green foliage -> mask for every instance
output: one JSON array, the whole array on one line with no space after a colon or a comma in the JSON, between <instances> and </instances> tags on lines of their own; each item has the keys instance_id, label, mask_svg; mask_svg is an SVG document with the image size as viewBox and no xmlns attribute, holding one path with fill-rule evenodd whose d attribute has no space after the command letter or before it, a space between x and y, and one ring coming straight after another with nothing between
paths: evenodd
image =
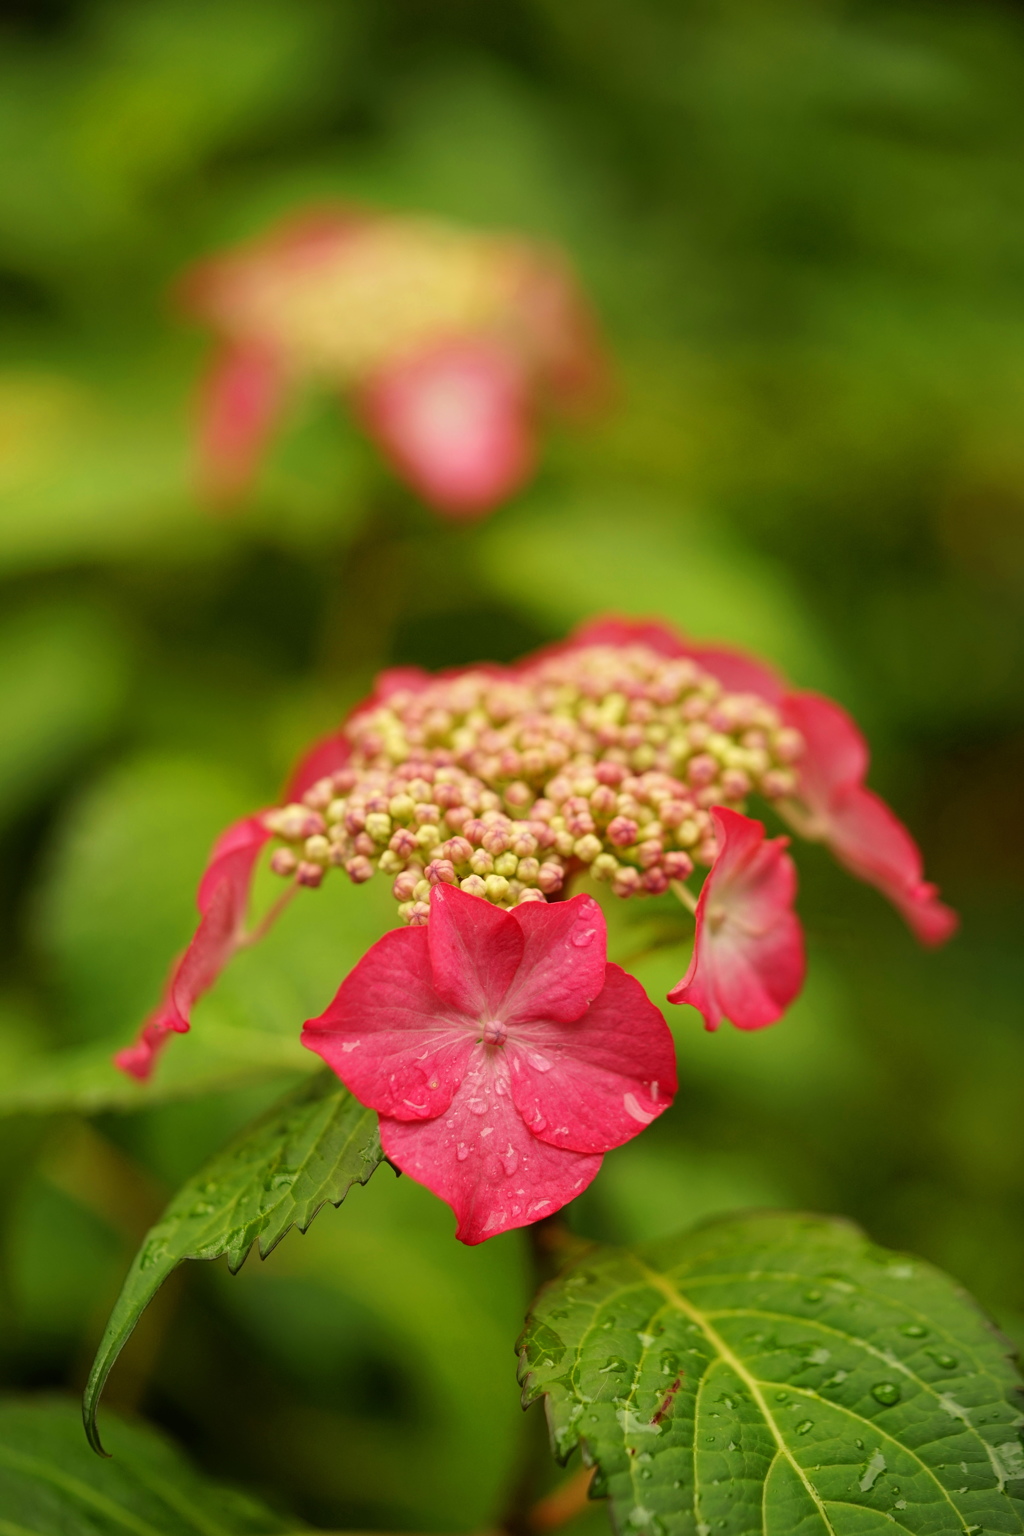
<instances>
[{"instance_id":1,"label":"green foliage","mask_svg":"<svg viewBox=\"0 0 1024 1536\"><path fill-rule=\"evenodd\" d=\"M375 1114L358 1103L330 1072L323 1072L297 1089L233 1141L180 1189L155 1227L148 1234L133 1263L105 1331L87 1385L84 1408L87 1431L95 1449L102 1450L94 1420L99 1398L110 1370L144 1310L168 1275L185 1259L213 1259L227 1254L229 1270L237 1272L255 1242L264 1258L294 1224L303 1232L326 1202L339 1206L354 1183L365 1184L382 1159Z\"/></svg>"},{"instance_id":2,"label":"green foliage","mask_svg":"<svg viewBox=\"0 0 1024 1536\"><path fill-rule=\"evenodd\" d=\"M0 1398L0 1536L123 1536L127 1530L138 1536L262 1536L297 1530L298 1522L284 1518L236 1490L222 1486L197 1472L179 1451L152 1430L139 1424L112 1418L113 1462L99 1462L85 1444L75 1404L56 1398L32 1399Z\"/></svg>"},{"instance_id":3,"label":"green foliage","mask_svg":"<svg viewBox=\"0 0 1024 1536\"><path fill-rule=\"evenodd\" d=\"M896 1529L968 1533L1024 1530L1024 1461L1017 1399L1021 1384L1001 1338L965 1294L930 1265L876 1247L848 1223L795 1215L755 1215L723 1219L675 1238L634 1249L593 1250L539 1294L520 1343L524 1403L546 1395L554 1449L563 1461L578 1447L598 1472L593 1492L608 1495L617 1529L687 1536L758 1530L806 1535Z\"/></svg>"}]
</instances>

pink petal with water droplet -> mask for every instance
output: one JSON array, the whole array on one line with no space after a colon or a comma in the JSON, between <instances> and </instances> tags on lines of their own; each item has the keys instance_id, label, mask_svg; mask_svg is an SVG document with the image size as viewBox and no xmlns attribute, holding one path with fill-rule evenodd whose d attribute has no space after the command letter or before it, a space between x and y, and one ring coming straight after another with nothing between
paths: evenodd
<instances>
[{"instance_id":1,"label":"pink petal with water droplet","mask_svg":"<svg viewBox=\"0 0 1024 1536\"><path fill-rule=\"evenodd\" d=\"M481 1048L445 1115L415 1124L381 1116L381 1139L385 1154L398 1167L450 1204L458 1220L456 1236L470 1246L556 1211L586 1188L599 1171L602 1157L561 1150L533 1136L524 1123L510 1094L497 1092L492 1078L507 1069L500 1054L488 1057ZM489 1111L486 1127L469 1103L485 1098Z\"/></svg>"},{"instance_id":2,"label":"pink petal with water droplet","mask_svg":"<svg viewBox=\"0 0 1024 1536\"><path fill-rule=\"evenodd\" d=\"M513 1100L533 1134L554 1145L581 1152L604 1152L627 1141L668 1107L676 1090L675 1052L671 1034L660 1011L649 1001L639 982L615 965L608 964L604 988L581 1020L566 1023L544 1020L520 1026L508 1048ZM626 1100L630 1095L643 1114L633 1114ZM547 1064L538 1070L538 1053Z\"/></svg>"}]
</instances>

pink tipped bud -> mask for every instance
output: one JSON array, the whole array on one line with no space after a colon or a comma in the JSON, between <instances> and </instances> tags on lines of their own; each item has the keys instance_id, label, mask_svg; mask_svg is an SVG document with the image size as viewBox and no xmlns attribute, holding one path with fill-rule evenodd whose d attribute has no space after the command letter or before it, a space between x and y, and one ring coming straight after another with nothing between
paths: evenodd
<instances>
[{"instance_id":1,"label":"pink tipped bud","mask_svg":"<svg viewBox=\"0 0 1024 1536\"><path fill-rule=\"evenodd\" d=\"M486 849L478 848L472 854L469 861L471 870L475 875L484 876L493 872L494 862L490 853Z\"/></svg>"},{"instance_id":2,"label":"pink tipped bud","mask_svg":"<svg viewBox=\"0 0 1024 1536\"><path fill-rule=\"evenodd\" d=\"M519 858L516 873L517 878L525 885L534 885L538 878L540 867L539 861L533 857Z\"/></svg>"},{"instance_id":3,"label":"pink tipped bud","mask_svg":"<svg viewBox=\"0 0 1024 1536\"><path fill-rule=\"evenodd\" d=\"M664 855L661 866L670 880L676 880L685 881L693 871L693 862L687 853L680 851L671 851Z\"/></svg>"},{"instance_id":4,"label":"pink tipped bud","mask_svg":"<svg viewBox=\"0 0 1024 1536\"><path fill-rule=\"evenodd\" d=\"M661 866L656 866L646 870L641 879L641 884L646 893L654 895L662 894L669 889L669 877Z\"/></svg>"},{"instance_id":5,"label":"pink tipped bud","mask_svg":"<svg viewBox=\"0 0 1024 1536\"><path fill-rule=\"evenodd\" d=\"M619 786L626 775L626 770L618 761L604 760L595 765L594 774L600 783L614 788Z\"/></svg>"},{"instance_id":6,"label":"pink tipped bud","mask_svg":"<svg viewBox=\"0 0 1024 1536\"><path fill-rule=\"evenodd\" d=\"M524 809L530 806L534 798L534 793L530 786L521 780L515 780L506 787L504 797L507 804L517 809Z\"/></svg>"},{"instance_id":7,"label":"pink tipped bud","mask_svg":"<svg viewBox=\"0 0 1024 1536\"><path fill-rule=\"evenodd\" d=\"M722 794L724 798L732 800L743 800L751 791L752 786L748 774L741 769L731 768L722 773L721 784Z\"/></svg>"},{"instance_id":8,"label":"pink tipped bud","mask_svg":"<svg viewBox=\"0 0 1024 1536\"><path fill-rule=\"evenodd\" d=\"M410 906L406 920L410 926L422 926L427 924L429 917L429 904L425 901L415 901Z\"/></svg>"},{"instance_id":9,"label":"pink tipped bud","mask_svg":"<svg viewBox=\"0 0 1024 1536\"><path fill-rule=\"evenodd\" d=\"M464 805L458 804L446 810L446 820L451 827L457 831L463 828L472 818L472 811Z\"/></svg>"},{"instance_id":10,"label":"pink tipped bud","mask_svg":"<svg viewBox=\"0 0 1024 1536\"><path fill-rule=\"evenodd\" d=\"M573 851L576 857L588 864L595 860L602 851L602 845L599 839L591 833L580 837L575 843Z\"/></svg>"},{"instance_id":11,"label":"pink tipped bud","mask_svg":"<svg viewBox=\"0 0 1024 1536\"><path fill-rule=\"evenodd\" d=\"M613 816L616 807L617 799L614 789L607 785L601 784L591 794L589 798L591 811L594 816L604 819Z\"/></svg>"},{"instance_id":12,"label":"pink tipped bud","mask_svg":"<svg viewBox=\"0 0 1024 1536\"><path fill-rule=\"evenodd\" d=\"M334 773L332 781L335 793L340 796L348 795L354 788L359 777L355 769L347 768Z\"/></svg>"},{"instance_id":13,"label":"pink tipped bud","mask_svg":"<svg viewBox=\"0 0 1024 1536\"><path fill-rule=\"evenodd\" d=\"M297 883L301 886L311 888L317 888L322 882L324 875L324 870L321 865L304 860L299 862L296 872Z\"/></svg>"},{"instance_id":14,"label":"pink tipped bud","mask_svg":"<svg viewBox=\"0 0 1024 1536\"><path fill-rule=\"evenodd\" d=\"M465 837L457 836L442 844L438 851L440 856L447 859L457 866L468 864L474 850L472 845Z\"/></svg>"},{"instance_id":15,"label":"pink tipped bud","mask_svg":"<svg viewBox=\"0 0 1024 1536\"><path fill-rule=\"evenodd\" d=\"M414 821L417 826L432 825L436 826L440 819L440 812L438 806L430 802L421 802L416 804L413 814Z\"/></svg>"},{"instance_id":16,"label":"pink tipped bud","mask_svg":"<svg viewBox=\"0 0 1024 1536\"><path fill-rule=\"evenodd\" d=\"M678 828L688 816L692 808L689 803L679 799L669 798L662 800L659 805L659 818L663 826L670 829Z\"/></svg>"},{"instance_id":17,"label":"pink tipped bud","mask_svg":"<svg viewBox=\"0 0 1024 1536\"><path fill-rule=\"evenodd\" d=\"M501 825L496 825L488 828L481 839L482 847L493 856L497 857L508 850L512 841L512 837L508 828Z\"/></svg>"},{"instance_id":18,"label":"pink tipped bud","mask_svg":"<svg viewBox=\"0 0 1024 1536\"><path fill-rule=\"evenodd\" d=\"M432 885L442 883L454 886L458 881L453 864L448 859L434 859L426 867L425 874L427 881Z\"/></svg>"},{"instance_id":19,"label":"pink tipped bud","mask_svg":"<svg viewBox=\"0 0 1024 1536\"><path fill-rule=\"evenodd\" d=\"M366 832L360 832L353 840L353 852L367 858L375 856L377 846L372 837Z\"/></svg>"},{"instance_id":20,"label":"pink tipped bud","mask_svg":"<svg viewBox=\"0 0 1024 1536\"><path fill-rule=\"evenodd\" d=\"M791 769L772 769L763 775L760 784L761 791L768 798L777 798L793 794L797 786L797 776Z\"/></svg>"},{"instance_id":21,"label":"pink tipped bud","mask_svg":"<svg viewBox=\"0 0 1024 1536\"><path fill-rule=\"evenodd\" d=\"M619 815L609 823L607 830L607 837L614 845L624 847L629 846L635 842L639 832L639 828L636 821L628 817Z\"/></svg>"},{"instance_id":22,"label":"pink tipped bud","mask_svg":"<svg viewBox=\"0 0 1024 1536\"><path fill-rule=\"evenodd\" d=\"M324 865L330 860L331 845L328 839L321 834L316 834L306 839L304 846L304 856L307 861Z\"/></svg>"},{"instance_id":23,"label":"pink tipped bud","mask_svg":"<svg viewBox=\"0 0 1024 1536\"><path fill-rule=\"evenodd\" d=\"M415 853L418 847L415 835L407 828L403 827L396 831L391 838L388 847L401 858L408 859ZM369 851L360 847L359 852L372 852L372 847Z\"/></svg>"},{"instance_id":24,"label":"pink tipped bud","mask_svg":"<svg viewBox=\"0 0 1024 1536\"><path fill-rule=\"evenodd\" d=\"M411 900L420 878L418 871L406 870L397 876L392 887L392 893L396 900L403 902Z\"/></svg>"},{"instance_id":25,"label":"pink tipped bud","mask_svg":"<svg viewBox=\"0 0 1024 1536\"><path fill-rule=\"evenodd\" d=\"M304 795L303 800L305 804L315 810L321 811L325 809L335 797L335 789L333 777L326 777L316 782Z\"/></svg>"},{"instance_id":26,"label":"pink tipped bud","mask_svg":"<svg viewBox=\"0 0 1024 1536\"><path fill-rule=\"evenodd\" d=\"M663 848L659 839L648 839L639 844L636 851L637 859L642 868L648 869L660 863L663 855Z\"/></svg>"},{"instance_id":27,"label":"pink tipped bud","mask_svg":"<svg viewBox=\"0 0 1024 1536\"><path fill-rule=\"evenodd\" d=\"M264 818L264 824L268 830L290 841L298 841L315 834L326 832L326 824L322 816L302 804L290 804L280 809L269 813Z\"/></svg>"},{"instance_id":28,"label":"pink tipped bud","mask_svg":"<svg viewBox=\"0 0 1024 1536\"><path fill-rule=\"evenodd\" d=\"M697 847L694 854L695 862L705 867L710 867L716 859L718 850L716 840L712 837L703 839Z\"/></svg>"},{"instance_id":29,"label":"pink tipped bud","mask_svg":"<svg viewBox=\"0 0 1024 1536\"><path fill-rule=\"evenodd\" d=\"M541 864L537 876L537 883L541 891L550 895L560 890L564 882L564 871L561 865L550 861Z\"/></svg>"},{"instance_id":30,"label":"pink tipped bud","mask_svg":"<svg viewBox=\"0 0 1024 1536\"><path fill-rule=\"evenodd\" d=\"M476 874L472 874L459 882L461 889L469 894L484 897L488 894L484 878Z\"/></svg>"},{"instance_id":31,"label":"pink tipped bud","mask_svg":"<svg viewBox=\"0 0 1024 1536\"><path fill-rule=\"evenodd\" d=\"M447 783L439 783L434 788L433 794L435 803L443 810L447 812L461 805L463 792L460 786Z\"/></svg>"},{"instance_id":32,"label":"pink tipped bud","mask_svg":"<svg viewBox=\"0 0 1024 1536\"><path fill-rule=\"evenodd\" d=\"M529 902L545 901L546 899L543 893L538 889L528 888L521 891L518 896L516 901L516 905L522 905Z\"/></svg>"},{"instance_id":33,"label":"pink tipped bud","mask_svg":"<svg viewBox=\"0 0 1024 1536\"><path fill-rule=\"evenodd\" d=\"M270 869L274 874L287 877L295 873L298 864L298 860L292 850L288 848L282 847L276 850L270 860Z\"/></svg>"},{"instance_id":34,"label":"pink tipped bud","mask_svg":"<svg viewBox=\"0 0 1024 1536\"><path fill-rule=\"evenodd\" d=\"M707 753L699 753L692 758L688 766L687 775L690 784L697 786L706 786L716 779L719 771L719 764L716 758Z\"/></svg>"},{"instance_id":35,"label":"pink tipped bud","mask_svg":"<svg viewBox=\"0 0 1024 1536\"><path fill-rule=\"evenodd\" d=\"M364 808L350 807L345 814L343 823L346 831L353 836L363 831L365 824L366 813Z\"/></svg>"},{"instance_id":36,"label":"pink tipped bud","mask_svg":"<svg viewBox=\"0 0 1024 1536\"><path fill-rule=\"evenodd\" d=\"M531 857L536 852L538 845L537 837L531 832L516 829L511 848L512 852L520 859Z\"/></svg>"},{"instance_id":37,"label":"pink tipped bud","mask_svg":"<svg viewBox=\"0 0 1024 1536\"><path fill-rule=\"evenodd\" d=\"M374 867L369 858L359 855L347 861L344 867L352 882L356 884L366 883L374 874Z\"/></svg>"},{"instance_id":38,"label":"pink tipped bud","mask_svg":"<svg viewBox=\"0 0 1024 1536\"><path fill-rule=\"evenodd\" d=\"M624 898L636 894L642 887L640 871L631 866L621 866L612 879L612 890L615 895Z\"/></svg>"}]
</instances>

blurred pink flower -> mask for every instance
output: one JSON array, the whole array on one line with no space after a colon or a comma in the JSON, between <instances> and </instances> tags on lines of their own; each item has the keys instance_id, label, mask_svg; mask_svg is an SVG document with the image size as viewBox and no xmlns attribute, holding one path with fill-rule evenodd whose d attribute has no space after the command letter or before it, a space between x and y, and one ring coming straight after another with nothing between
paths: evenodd
<instances>
[{"instance_id":1,"label":"blurred pink flower","mask_svg":"<svg viewBox=\"0 0 1024 1536\"><path fill-rule=\"evenodd\" d=\"M360 1101L378 1110L383 1148L393 1163L450 1204L458 1219L457 1237L471 1244L555 1212L592 1182L606 1151L631 1139L668 1107L676 1088L674 1044L662 1017L635 980L606 961L606 926L598 904L584 895L559 904L529 903L506 913L473 895L439 883L430 894L430 924L387 933L357 964L324 1014L306 1024L302 1042L323 1057Z\"/></svg>"},{"instance_id":2,"label":"blurred pink flower","mask_svg":"<svg viewBox=\"0 0 1024 1536\"><path fill-rule=\"evenodd\" d=\"M186 307L218 334L222 348L204 388L200 441L202 484L211 499L228 503L248 487L293 386L311 380L341 391L396 471L431 505L453 518L479 517L513 493L530 474L536 455L537 418L547 409L572 410L603 392L604 370L595 330L571 274L558 252L515 238L464 231L433 220L338 208L296 218L249 245L202 263L186 279L182 290Z\"/></svg>"},{"instance_id":3,"label":"blurred pink flower","mask_svg":"<svg viewBox=\"0 0 1024 1536\"><path fill-rule=\"evenodd\" d=\"M717 808L711 811L719 851L697 902L694 949L689 968L680 983L667 995L670 1002L691 1004L703 1014L708 1030L716 1029L724 1016L740 1029L757 1029L777 1021L801 989L806 969L801 925L793 911L797 875L792 861L784 851L788 838L766 839L762 824L732 810Z\"/></svg>"}]
</instances>

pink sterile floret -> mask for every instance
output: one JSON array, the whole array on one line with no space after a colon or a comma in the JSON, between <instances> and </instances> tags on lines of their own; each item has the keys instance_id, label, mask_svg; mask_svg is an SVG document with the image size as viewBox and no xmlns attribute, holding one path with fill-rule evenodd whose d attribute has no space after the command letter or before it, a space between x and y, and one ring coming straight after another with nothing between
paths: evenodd
<instances>
[{"instance_id":1,"label":"pink sterile floret","mask_svg":"<svg viewBox=\"0 0 1024 1536\"><path fill-rule=\"evenodd\" d=\"M250 817L233 824L217 840L199 887L197 905L202 917L192 940L172 971L161 1003L144 1024L135 1043L115 1055L116 1066L142 1081L150 1075L159 1051L171 1033L188 1032L191 1007L211 986L244 939L244 926L254 865L269 836L261 817Z\"/></svg>"},{"instance_id":2,"label":"pink sterile floret","mask_svg":"<svg viewBox=\"0 0 1024 1536\"><path fill-rule=\"evenodd\" d=\"M958 928L958 916L938 899L938 887L923 879L923 860L915 840L883 800L863 783L869 764L868 746L855 723L837 703L814 693L794 693L786 699L783 712L787 722L800 732L807 746L800 778L800 806L780 807L798 831L826 842L840 862L854 874L884 892L922 943L933 945L944 943Z\"/></svg>"},{"instance_id":3,"label":"pink sterile floret","mask_svg":"<svg viewBox=\"0 0 1024 1536\"><path fill-rule=\"evenodd\" d=\"M606 927L599 906L586 896L555 904L529 903L507 912L447 884L431 890L429 924L389 932L358 962L323 1015L305 1025L302 1043L322 1056L357 1097L379 1112L382 1144L391 1162L450 1204L458 1219L458 1239L471 1244L552 1214L582 1191L596 1175L604 1152L631 1139L669 1106L676 1088L674 1053L668 1026L634 979L606 960Z\"/></svg>"},{"instance_id":4,"label":"pink sterile floret","mask_svg":"<svg viewBox=\"0 0 1024 1536\"><path fill-rule=\"evenodd\" d=\"M784 851L788 838L766 839L762 824L732 810L717 808L712 811L719 853L697 903L695 943L691 963L683 979L668 995L672 1003L690 1003L703 1014L707 1029L716 1030L723 1017L742 1029L756 1029L775 1022L798 993L806 973L802 929L792 909L796 890L795 867Z\"/></svg>"}]
</instances>

